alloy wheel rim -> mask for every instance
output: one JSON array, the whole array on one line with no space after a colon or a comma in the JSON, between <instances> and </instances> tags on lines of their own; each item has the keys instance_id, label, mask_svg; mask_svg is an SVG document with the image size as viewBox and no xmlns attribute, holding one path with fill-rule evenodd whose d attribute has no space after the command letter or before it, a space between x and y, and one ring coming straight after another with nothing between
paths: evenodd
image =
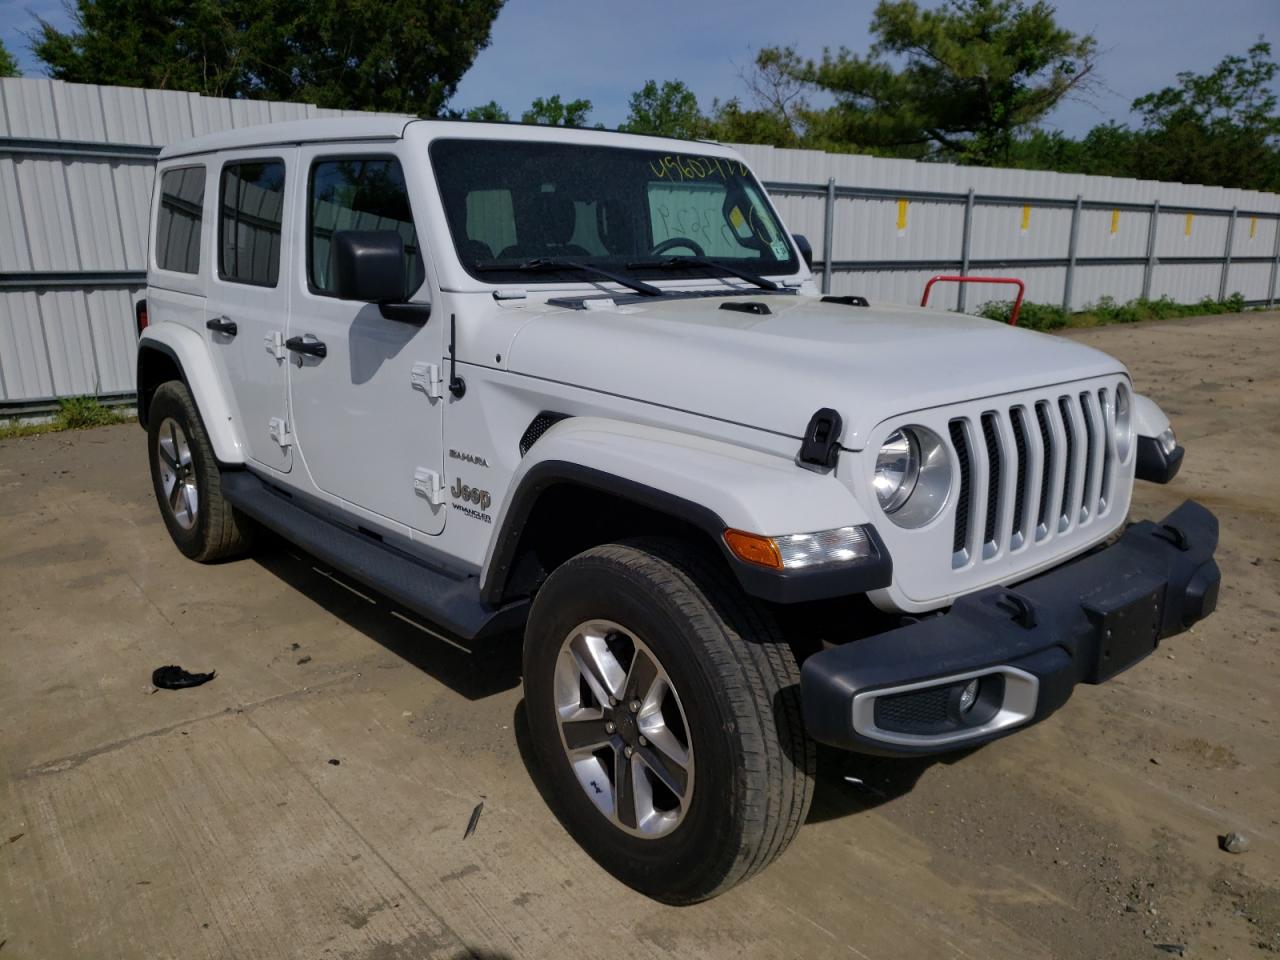
<instances>
[{"instance_id":1,"label":"alloy wheel rim","mask_svg":"<svg viewBox=\"0 0 1280 960\"><path fill-rule=\"evenodd\" d=\"M198 514L199 502L198 487L189 442L181 425L173 418L167 418L161 423L157 433L156 450L163 492L170 514L181 528L189 530L195 526Z\"/></svg>"},{"instance_id":2,"label":"alloy wheel rim","mask_svg":"<svg viewBox=\"0 0 1280 960\"><path fill-rule=\"evenodd\" d=\"M579 785L598 810L616 827L633 836L652 839L667 835L684 821L694 790L694 754L687 718L677 690L653 652L630 630L610 620L589 620L575 627L564 639L556 662L553 686L561 743Z\"/></svg>"}]
</instances>

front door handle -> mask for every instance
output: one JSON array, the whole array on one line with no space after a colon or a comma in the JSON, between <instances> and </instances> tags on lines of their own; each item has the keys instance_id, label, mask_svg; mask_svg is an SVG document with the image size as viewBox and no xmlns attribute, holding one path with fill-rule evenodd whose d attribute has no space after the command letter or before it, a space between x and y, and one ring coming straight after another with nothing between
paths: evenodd
<instances>
[{"instance_id":1,"label":"front door handle","mask_svg":"<svg viewBox=\"0 0 1280 960\"><path fill-rule=\"evenodd\" d=\"M324 342L317 340L307 340L299 336L289 338L285 342L285 347L292 352L322 358L327 357L327 348Z\"/></svg>"},{"instance_id":2,"label":"front door handle","mask_svg":"<svg viewBox=\"0 0 1280 960\"><path fill-rule=\"evenodd\" d=\"M238 331L237 324L226 316L209 319L206 323L206 328L217 333L233 338L235 337Z\"/></svg>"}]
</instances>

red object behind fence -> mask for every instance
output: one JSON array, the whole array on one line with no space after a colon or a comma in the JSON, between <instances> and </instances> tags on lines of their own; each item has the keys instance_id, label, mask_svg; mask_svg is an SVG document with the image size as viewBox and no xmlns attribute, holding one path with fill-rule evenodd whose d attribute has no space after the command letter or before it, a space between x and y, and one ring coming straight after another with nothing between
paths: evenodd
<instances>
[{"instance_id":1,"label":"red object behind fence","mask_svg":"<svg viewBox=\"0 0 1280 960\"><path fill-rule=\"evenodd\" d=\"M969 276L947 275L939 275L931 278L926 283L920 306L927 306L932 287L938 282L975 283L992 283L1017 285L1018 290L1010 316L1009 325L1016 325L1025 292L1025 284L1021 279L1006 277Z\"/></svg>"}]
</instances>

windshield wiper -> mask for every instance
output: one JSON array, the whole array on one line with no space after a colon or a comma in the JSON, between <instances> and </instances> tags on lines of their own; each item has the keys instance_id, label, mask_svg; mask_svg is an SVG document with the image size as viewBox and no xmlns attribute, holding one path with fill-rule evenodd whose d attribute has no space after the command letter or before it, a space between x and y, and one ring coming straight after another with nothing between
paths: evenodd
<instances>
[{"instance_id":1,"label":"windshield wiper","mask_svg":"<svg viewBox=\"0 0 1280 960\"><path fill-rule=\"evenodd\" d=\"M589 264L564 259L539 257L516 264L506 264L493 261L475 264L475 269L482 271L506 271L531 272L561 270L574 270L595 275L610 280L645 296L660 296L664 291L648 283Z\"/></svg>"},{"instance_id":2,"label":"windshield wiper","mask_svg":"<svg viewBox=\"0 0 1280 960\"><path fill-rule=\"evenodd\" d=\"M718 269L766 290L776 290L781 289L778 284L768 279L748 271L737 268L721 261L699 256L675 256L655 261L644 261L627 264L628 269L676 269L688 266L700 266Z\"/></svg>"}]
</instances>

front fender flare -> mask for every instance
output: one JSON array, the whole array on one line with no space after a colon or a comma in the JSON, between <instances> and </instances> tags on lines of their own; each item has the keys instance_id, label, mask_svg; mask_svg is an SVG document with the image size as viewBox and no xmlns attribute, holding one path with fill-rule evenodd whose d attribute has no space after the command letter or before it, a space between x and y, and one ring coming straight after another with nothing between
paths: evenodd
<instances>
[{"instance_id":1,"label":"front fender flare","mask_svg":"<svg viewBox=\"0 0 1280 960\"><path fill-rule=\"evenodd\" d=\"M1133 414L1134 432L1136 436L1155 438L1160 436L1170 425L1169 418L1155 401L1143 395L1133 392Z\"/></svg>"},{"instance_id":2,"label":"front fender flare","mask_svg":"<svg viewBox=\"0 0 1280 960\"><path fill-rule=\"evenodd\" d=\"M499 603L526 523L542 493L560 483L601 490L684 521L710 535L749 594L777 602L796 602L861 593L890 584L892 571L889 554L860 504L835 476L804 470L785 458L689 434L603 418L577 416L551 426L520 463L500 511L482 573L482 598ZM845 526L866 526L878 552L873 560L849 566L803 571L778 572L742 561L729 552L721 536L729 527L772 536L830 529Z\"/></svg>"},{"instance_id":3,"label":"front fender flare","mask_svg":"<svg viewBox=\"0 0 1280 960\"><path fill-rule=\"evenodd\" d=\"M155 350L165 354L175 363L194 399L217 459L222 464L243 464L245 460L245 446L232 406L226 397L203 338L193 330L175 323L163 323L148 327L143 331L138 343L138 355L140 362L145 350Z\"/></svg>"}]
</instances>

